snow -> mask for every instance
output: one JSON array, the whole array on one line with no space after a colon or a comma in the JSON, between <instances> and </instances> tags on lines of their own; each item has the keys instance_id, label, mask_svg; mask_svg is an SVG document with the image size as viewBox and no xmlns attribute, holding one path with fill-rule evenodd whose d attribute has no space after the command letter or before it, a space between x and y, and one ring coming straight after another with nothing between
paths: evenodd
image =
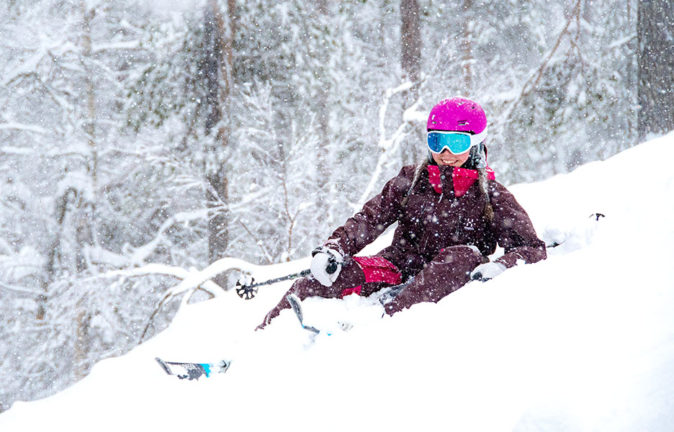
<instances>
[{"instance_id":1,"label":"snow","mask_svg":"<svg viewBox=\"0 0 674 432\"><path fill-rule=\"evenodd\" d=\"M674 133L636 146L604 162L595 162L539 183L517 185L510 188L529 213L540 235L547 241L563 241L544 262L512 268L488 283L472 282L436 304L420 304L392 317L384 317L375 301L352 296L342 300L309 299L304 302L305 323L331 330L332 335L313 336L300 328L292 312L286 311L263 332L252 331L289 286L288 282L261 288L257 298L244 302L231 291L209 301L183 305L170 328L124 356L99 362L87 378L60 393L40 401L18 402L0 417L0 430L13 432L42 430L99 431L138 430L257 431L261 430L326 431L356 430L431 431L670 431L674 429L674 258L674 175L668 168L674 164ZM166 375L153 360L156 356L175 361L216 361L224 357L233 361L228 373L188 383ZM260 281L307 266L306 260L268 267L249 267ZM350 331L339 330L338 320L354 324ZM604 218L589 217L598 211ZM192 281L203 280L197 272Z\"/></svg>"}]
</instances>

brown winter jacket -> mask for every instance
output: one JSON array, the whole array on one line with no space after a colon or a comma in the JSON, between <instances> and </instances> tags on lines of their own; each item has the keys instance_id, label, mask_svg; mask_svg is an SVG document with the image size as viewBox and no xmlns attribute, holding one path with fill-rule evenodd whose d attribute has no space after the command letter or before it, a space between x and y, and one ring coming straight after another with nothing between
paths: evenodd
<instances>
[{"instance_id":1,"label":"brown winter jacket","mask_svg":"<svg viewBox=\"0 0 674 432\"><path fill-rule=\"evenodd\" d=\"M498 243L504 250L504 255L496 260L509 268L521 260L525 263L533 263L547 258L545 244L537 236L528 215L506 188L496 181L489 181L488 190L494 212L493 221L489 222L483 215L485 199L481 194L477 180L468 187L455 193L453 174L468 170L460 169L453 173L454 168L447 166L433 168L439 176L435 187L431 184L429 171L422 172L419 180L410 194L405 207L403 203L414 177L415 165L404 166L398 175L387 182L381 193L368 201L360 212L348 219L344 225L334 231L326 245L340 251L343 255L352 256L374 240L389 226L398 222L391 245L378 254L393 263L402 273L404 279L416 274L446 247L460 245L475 245L485 257L493 254Z\"/></svg>"}]
</instances>

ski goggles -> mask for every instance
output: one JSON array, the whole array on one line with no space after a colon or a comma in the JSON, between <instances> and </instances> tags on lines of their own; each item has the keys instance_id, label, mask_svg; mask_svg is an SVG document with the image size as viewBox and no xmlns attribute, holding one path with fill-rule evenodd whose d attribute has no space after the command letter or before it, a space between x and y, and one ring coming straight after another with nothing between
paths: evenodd
<instances>
[{"instance_id":1,"label":"ski goggles","mask_svg":"<svg viewBox=\"0 0 674 432\"><path fill-rule=\"evenodd\" d=\"M464 132L446 131L429 131L427 134L427 142L429 150L434 153L438 154L442 153L445 149L456 155L464 153L474 146L476 146L486 139L486 129L479 134L472 134Z\"/></svg>"}]
</instances>

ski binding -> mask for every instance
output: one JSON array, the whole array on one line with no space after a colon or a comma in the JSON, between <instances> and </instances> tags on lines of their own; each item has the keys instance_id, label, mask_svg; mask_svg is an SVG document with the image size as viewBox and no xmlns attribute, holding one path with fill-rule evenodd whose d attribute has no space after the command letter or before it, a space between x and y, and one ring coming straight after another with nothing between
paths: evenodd
<instances>
[{"instance_id":1,"label":"ski binding","mask_svg":"<svg viewBox=\"0 0 674 432\"><path fill-rule=\"evenodd\" d=\"M222 360L216 363L201 363L179 362L164 361L158 357L154 358L157 362L168 375L176 376L178 379L197 380L202 376L209 377L214 373L225 373L229 368L232 361Z\"/></svg>"}]
</instances>

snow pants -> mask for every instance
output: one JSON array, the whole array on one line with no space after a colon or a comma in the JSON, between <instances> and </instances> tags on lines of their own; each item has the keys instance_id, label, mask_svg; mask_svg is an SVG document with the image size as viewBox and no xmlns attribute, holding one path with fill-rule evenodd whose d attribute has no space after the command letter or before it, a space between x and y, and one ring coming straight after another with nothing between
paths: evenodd
<instances>
[{"instance_id":1,"label":"snow pants","mask_svg":"<svg viewBox=\"0 0 674 432\"><path fill-rule=\"evenodd\" d=\"M338 278L329 288L321 284L311 276L299 279L295 282L275 308L270 311L257 329L263 328L283 310L291 307L285 296L292 293L303 300L308 297L315 296L327 298L340 298L352 294L367 296L385 287L401 283L401 274L395 266L383 257L373 256L371 257L355 257L345 260ZM385 305L385 312L390 315L421 302L437 302L469 281L471 271L480 264L489 261L476 248L468 246L453 246L444 249L415 276L413 281L392 301Z\"/></svg>"}]
</instances>

